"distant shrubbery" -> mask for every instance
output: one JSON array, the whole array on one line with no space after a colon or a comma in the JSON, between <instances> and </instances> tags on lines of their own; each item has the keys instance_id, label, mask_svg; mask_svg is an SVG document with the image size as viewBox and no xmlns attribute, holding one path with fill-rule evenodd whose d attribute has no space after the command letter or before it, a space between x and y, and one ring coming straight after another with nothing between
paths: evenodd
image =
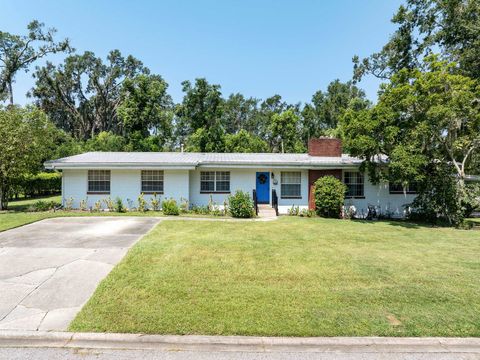
<instances>
[{"instance_id":1,"label":"distant shrubbery","mask_svg":"<svg viewBox=\"0 0 480 360\"><path fill-rule=\"evenodd\" d=\"M62 178L61 173L56 172L52 173L42 172L34 175L27 175L14 181L10 191L11 197L17 197L21 195L28 197L45 196L60 193L61 189Z\"/></svg>"}]
</instances>

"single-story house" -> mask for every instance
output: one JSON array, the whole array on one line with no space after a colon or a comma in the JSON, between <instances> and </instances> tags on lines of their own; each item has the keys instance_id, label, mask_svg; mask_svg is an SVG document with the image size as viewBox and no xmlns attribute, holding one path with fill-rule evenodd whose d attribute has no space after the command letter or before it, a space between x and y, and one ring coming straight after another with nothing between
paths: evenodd
<instances>
[{"instance_id":1,"label":"single-story house","mask_svg":"<svg viewBox=\"0 0 480 360\"><path fill-rule=\"evenodd\" d=\"M189 205L205 206L212 200L221 207L232 193L239 189L252 195L254 190L259 204L272 204L273 196L277 197L279 213L284 214L293 206L301 209L314 208L312 189L314 182L321 176L332 175L343 181L348 189L344 206L354 206L359 216L366 215L368 206L376 206L378 212L402 218L405 210L404 205L412 202L415 196L415 189L406 189L386 183L372 184L367 175L359 171L362 160L342 153L342 148L340 139L321 138L309 140L308 153L302 154L266 153L203 153L181 152L91 152L45 162L46 168L62 170L62 196L64 200L69 199L77 209L81 201L86 201L88 207L93 207L96 201L109 197L113 199L121 198L125 205L136 204L139 195L143 193L147 202L154 193L161 195L161 199L174 198L179 202L188 201Z\"/></svg>"}]
</instances>

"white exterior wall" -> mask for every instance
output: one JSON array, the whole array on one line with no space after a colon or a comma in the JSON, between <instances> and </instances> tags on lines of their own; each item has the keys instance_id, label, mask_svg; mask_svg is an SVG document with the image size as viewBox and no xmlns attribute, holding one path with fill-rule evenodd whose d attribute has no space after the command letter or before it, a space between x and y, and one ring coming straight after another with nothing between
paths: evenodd
<instances>
[{"instance_id":1,"label":"white exterior wall","mask_svg":"<svg viewBox=\"0 0 480 360\"><path fill-rule=\"evenodd\" d=\"M194 170L164 170L164 194L160 195L160 199L173 198L179 203L184 199L188 199L191 205L205 206L209 204L210 194L200 194L200 171L230 171L230 189L232 195L237 190L242 190L251 195L256 185L256 172L269 172L274 174L274 178L270 177L270 204L271 202L271 190L276 189L279 200L279 210L280 214L286 214L292 206L297 206L301 209L308 209L308 170L301 170L301 199L282 199L280 181L282 171L298 171L298 169L289 169L269 168L247 169L209 168L204 167ZM81 200L88 198L87 207L93 207L95 202L109 197L112 199L121 198L125 206L129 206L128 199L133 202L133 206L137 206L137 199L141 191L141 170L111 170L111 190L110 195L102 195L87 194L87 178L88 170L82 170L64 169L63 174L63 199L73 198L73 208L78 208ZM364 199L346 199L345 206L355 205L359 216L366 214L368 205L375 205L384 215L387 211L392 213L394 217L402 217L404 213L404 205L412 202L416 195L408 194L389 194L388 183L376 185L370 183L366 174L364 181ZM222 206L230 194L213 194L212 199L217 205ZM145 198L148 202L151 196L146 194Z\"/></svg>"},{"instance_id":2,"label":"white exterior wall","mask_svg":"<svg viewBox=\"0 0 480 360\"><path fill-rule=\"evenodd\" d=\"M345 206L348 207L351 205L355 206L358 216L366 215L368 212L368 206L371 205L376 206L377 212L379 211L384 215L389 211L393 217L404 217L404 205L411 203L414 199L416 195L410 194L389 194L389 184L384 182L376 185L372 184L368 179L368 175L364 174L364 199L345 199Z\"/></svg>"},{"instance_id":3,"label":"white exterior wall","mask_svg":"<svg viewBox=\"0 0 480 360\"><path fill-rule=\"evenodd\" d=\"M190 171L190 204L200 206L208 205L210 198L219 206L223 206L229 195L234 194L237 190L241 190L251 195L256 186L256 172L269 172L270 174L270 205L271 203L271 190L275 188L279 199L279 213L286 213L293 205L302 208L308 208L308 170L301 170L301 188L302 198L298 199L281 199L280 175L281 171L300 171L297 169L278 169L274 168L242 169L210 168L201 168ZM201 171L230 171L230 194L205 194L200 193L200 175ZM273 172L274 178L271 175Z\"/></svg>"},{"instance_id":4,"label":"white exterior wall","mask_svg":"<svg viewBox=\"0 0 480 360\"><path fill-rule=\"evenodd\" d=\"M87 207L93 207L96 201L108 198L115 199L120 196L125 206L129 206L129 199L135 208L138 204L137 199L141 192L141 170L111 170L111 175L110 194L87 194L88 182L88 170L79 170L65 169L63 172L63 202L67 199L73 197L73 207L78 209L80 201L87 199ZM188 170L164 170L164 195L159 195L161 200L168 198L174 198L179 204L182 198L189 199L189 174ZM149 202L151 195L145 195L145 199ZM106 207L102 202L102 208Z\"/></svg>"}]
</instances>

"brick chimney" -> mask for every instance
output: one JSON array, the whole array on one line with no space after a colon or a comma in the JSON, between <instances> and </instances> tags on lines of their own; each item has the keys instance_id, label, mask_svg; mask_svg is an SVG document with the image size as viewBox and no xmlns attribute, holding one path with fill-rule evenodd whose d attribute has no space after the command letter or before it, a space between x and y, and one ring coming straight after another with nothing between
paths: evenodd
<instances>
[{"instance_id":1,"label":"brick chimney","mask_svg":"<svg viewBox=\"0 0 480 360\"><path fill-rule=\"evenodd\" d=\"M342 144L340 139L336 138L320 137L322 138L311 138L308 143L308 154L312 156L337 157L341 157L342 153Z\"/></svg>"}]
</instances>

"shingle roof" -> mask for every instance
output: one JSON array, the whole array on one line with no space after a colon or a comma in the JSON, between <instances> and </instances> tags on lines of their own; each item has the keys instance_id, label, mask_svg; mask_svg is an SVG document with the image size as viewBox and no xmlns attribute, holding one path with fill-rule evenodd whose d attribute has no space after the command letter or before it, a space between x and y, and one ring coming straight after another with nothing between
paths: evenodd
<instances>
[{"instance_id":1,"label":"shingle roof","mask_svg":"<svg viewBox=\"0 0 480 360\"><path fill-rule=\"evenodd\" d=\"M45 162L45 166L51 168L64 168L92 166L121 167L155 166L178 167L184 166L188 167L221 165L230 166L244 166L261 165L266 166L270 165L275 166L344 166L359 165L363 160L344 154L340 157L329 157L311 156L307 154L260 153L213 153L173 152L90 152L77 155L49 161Z\"/></svg>"}]
</instances>

